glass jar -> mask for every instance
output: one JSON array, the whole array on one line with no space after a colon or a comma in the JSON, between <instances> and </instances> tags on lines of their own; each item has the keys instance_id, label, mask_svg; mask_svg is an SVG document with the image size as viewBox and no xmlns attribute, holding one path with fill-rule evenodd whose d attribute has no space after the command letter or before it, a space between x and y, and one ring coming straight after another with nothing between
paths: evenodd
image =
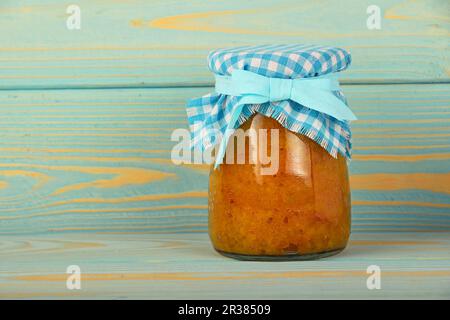
<instances>
[{"instance_id":1,"label":"glass jar","mask_svg":"<svg viewBox=\"0 0 450 320\"><path fill-rule=\"evenodd\" d=\"M273 119L257 113L241 125L242 130L254 129L257 135L261 134L259 129L267 129L267 136L274 128L279 132L279 167L277 173L270 175L262 175L260 171L261 163L259 159L253 164L246 158L246 164L231 164L223 163L216 169L211 170L209 184L209 234L215 249L223 255L243 260L304 260L320 258L338 253L345 248L350 234L351 223L350 214L351 208L349 183L346 158L340 155L335 159L316 142L305 136L288 130ZM245 152L248 154L257 147L253 139L246 138ZM267 149L271 150L271 140L267 141Z\"/></svg>"}]
</instances>

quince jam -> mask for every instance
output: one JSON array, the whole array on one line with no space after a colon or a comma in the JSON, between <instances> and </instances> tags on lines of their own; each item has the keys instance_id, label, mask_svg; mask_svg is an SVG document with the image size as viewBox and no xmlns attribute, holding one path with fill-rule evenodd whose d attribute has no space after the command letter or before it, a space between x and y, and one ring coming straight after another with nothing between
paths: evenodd
<instances>
[{"instance_id":1,"label":"quince jam","mask_svg":"<svg viewBox=\"0 0 450 320\"><path fill-rule=\"evenodd\" d=\"M350 212L351 208L349 182L346 158L340 155L335 159L322 147L306 136L292 132L282 126L275 120L257 113L240 127L244 130L255 129L257 136L261 134L259 129L266 129L267 137L273 129L278 129L278 170L272 174L261 174L259 158L252 164L249 160L250 151L257 149L256 140L246 138L245 148L246 160L244 164L223 162L216 170L212 169L210 174L209 195L209 234L215 249L224 255L243 260L303 260L319 258L337 253L345 248L350 234L351 224ZM268 138L267 149L271 150L272 141ZM235 156L237 152L235 144Z\"/></svg>"}]
</instances>

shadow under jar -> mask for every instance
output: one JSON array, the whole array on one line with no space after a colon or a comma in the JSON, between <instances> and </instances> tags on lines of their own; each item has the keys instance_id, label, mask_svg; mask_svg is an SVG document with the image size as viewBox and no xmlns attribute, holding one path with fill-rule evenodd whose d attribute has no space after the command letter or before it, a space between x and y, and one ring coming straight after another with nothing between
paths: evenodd
<instances>
[{"instance_id":1,"label":"shadow under jar","mask_svg":"<svg viewBox=\"0 0 450 320\"><path fill-rule=\"evenodd\" d=\"M350 234L351 222L350 213L351 209L349 184L346 158L339 154L337 158L333 158L324 148L306 136L288 130L273 119L257 113L241 125L240 130L254 129L258 137L261 133L260 129L266 129L268 137L273 129L278 130L279 162L277 173L268 175L260 173L262 165L259 156L255 163L250 163L248 155L257 149L257 139L246 138L245 151L246 157L245 164L228 164L224 161L218 168L210 171L209 190L209 234L215 249L223 255L242 260L304 260L315 259L336 254L345 248ZM268 138L267 149L271 150L272 141ZM235 156L238 150L235 143L234 150Z\"/></svg>"}]
</instances>

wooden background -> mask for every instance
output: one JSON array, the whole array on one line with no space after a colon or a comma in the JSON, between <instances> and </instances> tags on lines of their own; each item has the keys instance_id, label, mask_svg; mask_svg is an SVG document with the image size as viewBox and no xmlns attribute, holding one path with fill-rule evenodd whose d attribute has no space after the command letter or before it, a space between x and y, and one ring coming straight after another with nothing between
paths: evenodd
<instances>
[{"instance_id":1,"label":"wooden background","mask_svg":"<svg viewBox=\"0 0 450 320\"><path fill-rule=\"evenodd\" d=\"M0 298L88 297L181 298L234 297L236 284L243 282L240 297L253 298L259 282L265 288L257 296L282 298L333 297L427 297L450 298L450 2L446 0L400 1L305 1L295 0L269 1L89 0L74 1L81 9L81 30L67 30L66 25L68 3L55 0L3 0L0 4L0 201ZM314 263L252 264L230 261L213 254L207 239L207 167L203 166L175 166L170 162L171 131L186 127L185 100L212 91L212 77L207 69L205 58L209 50L218 47L261 43L317 43L341 46L352 52L353 64L342 76L343 89L359 119L354 125L354 157L350 167L353 210L353 236L350 248L342 256ZM375 293L365 288L365 268L374 262L389 268L387 288ZM73 292L65 289L65 267L76 263L89 272L87 289ZM372 4L380 6L382 13L381 30L368 30L366 8ZM418 289L410 292L413 283Z\"/></svg>"}]
</instances>

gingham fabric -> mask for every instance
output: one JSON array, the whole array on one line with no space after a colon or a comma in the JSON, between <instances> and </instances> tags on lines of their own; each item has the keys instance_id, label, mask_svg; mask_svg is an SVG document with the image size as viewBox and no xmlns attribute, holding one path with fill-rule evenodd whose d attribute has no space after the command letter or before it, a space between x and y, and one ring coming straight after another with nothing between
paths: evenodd
<instances>
[{"instance_id":1,"label":"gingham fabric","mask_svg":"<svg viewBox=\"0 0 450 320\"><path fill-rule=\"evenodd\" d=\"M214 50L208 56L208 64L211 71L219 75L231 75L233 71L237 69L250 71L268 77L291 79L315 77L344 70L351 64L351 55L346 51L339 48L319 46L291 45L266 45ZM340 121L328 115L311 109L290 100L284 100L259 104L245 105L234 129L239 127L255 113L259 113L272 118L291 131L307 136L315 141L324 148L335 158L339 152L349 160L351 156L351 133L348 121ZM212 93L205 96L190 100L187 106L187 115L192 137L191 145L202 150L215 146L219 142L217 132L220 132L223 136L232 111L239 102L239 97ZM341 91L334 91L335 95L343 101L347 102Z\"/></svg>"}]
</instances>

